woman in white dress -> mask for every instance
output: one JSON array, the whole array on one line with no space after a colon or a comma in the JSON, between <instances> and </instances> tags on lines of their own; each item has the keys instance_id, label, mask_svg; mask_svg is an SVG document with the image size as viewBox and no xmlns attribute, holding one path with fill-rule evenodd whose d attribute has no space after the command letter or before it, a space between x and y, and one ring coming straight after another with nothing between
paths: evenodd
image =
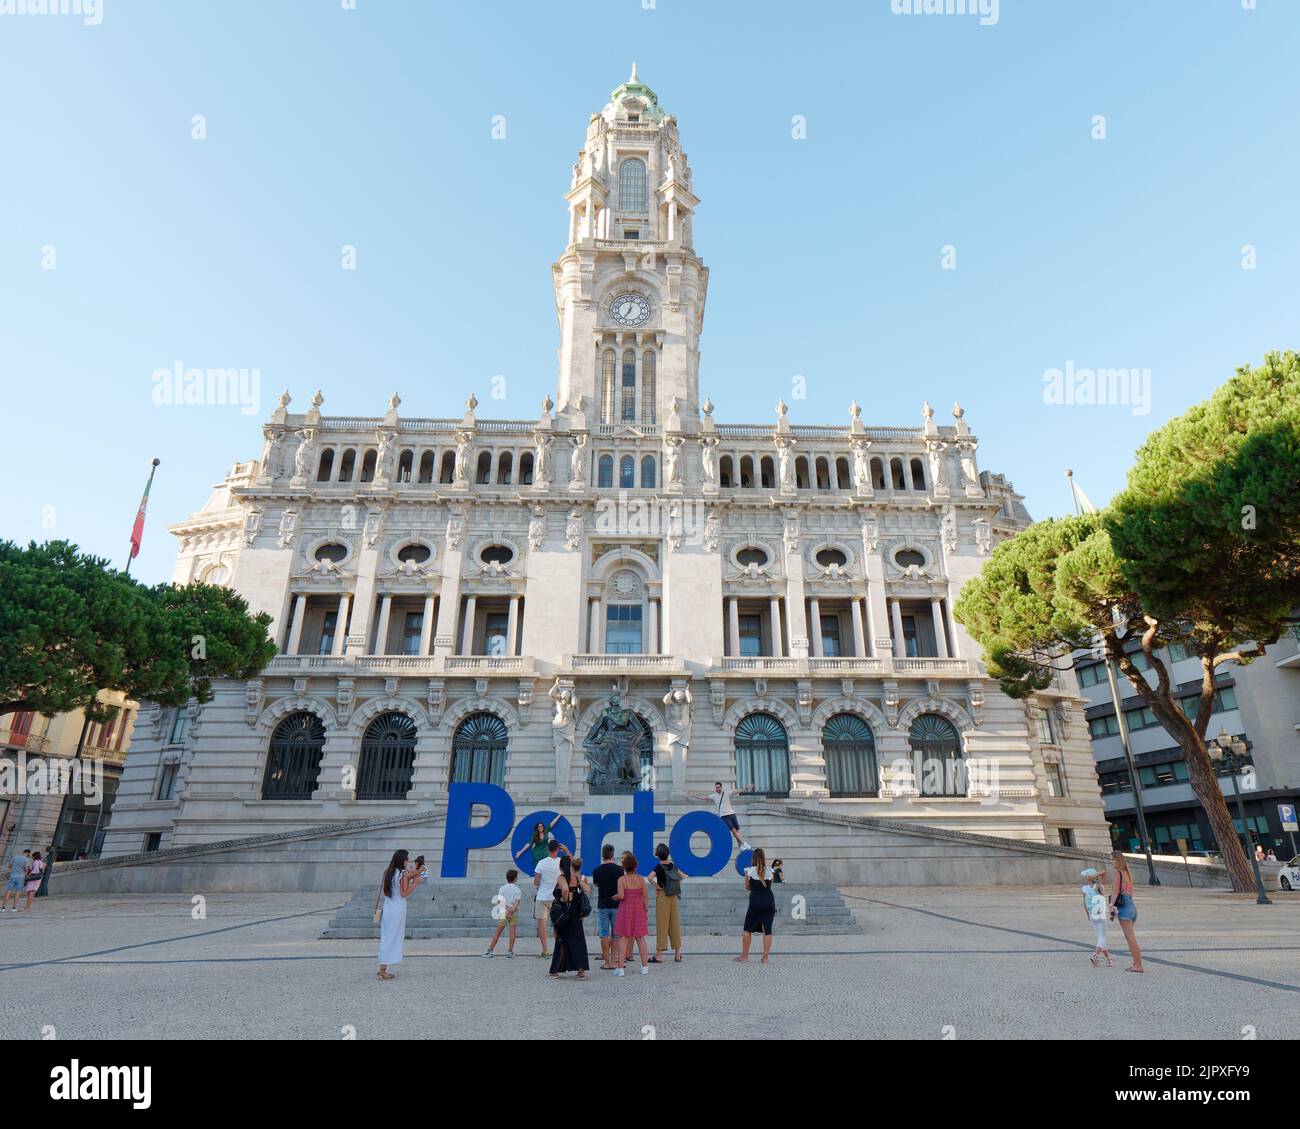
<instances>
[{"instance_id":1,"label":"woman in white dress","mask_svg":"<svg viewBox=\"0 0 1300 1129\"><path fill-rule=\"evenodd\" d=\"M382 912L380 936L378 980L390 980L395 978L387 966L402 962L407 910L406 898L423 881L423 875L410 863L408 850L397 850L384 874L381 888Z\"/></svg>"}]
</instances>

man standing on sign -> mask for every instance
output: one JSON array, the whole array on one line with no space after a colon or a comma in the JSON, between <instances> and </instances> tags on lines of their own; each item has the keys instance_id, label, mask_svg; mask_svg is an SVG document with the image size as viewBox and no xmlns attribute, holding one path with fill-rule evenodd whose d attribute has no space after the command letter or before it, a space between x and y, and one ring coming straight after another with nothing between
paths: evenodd
<instances>
[{"instance_id":1,"label":"man standing on sign","mask_svg":"<svg viewBox=\"0 0 1300 1129\"><path fill-rule=\"evenodd\" d=\"M717 815L721 818L742 850L749 850L751 845L743 839L733 804L733 798L739 795L751 793L755 790L750 786L740 789L728 789L720 782L715 782L714 791L709 794L688 793L689 798L713 804Z\"/></svg>"}]
</instances>

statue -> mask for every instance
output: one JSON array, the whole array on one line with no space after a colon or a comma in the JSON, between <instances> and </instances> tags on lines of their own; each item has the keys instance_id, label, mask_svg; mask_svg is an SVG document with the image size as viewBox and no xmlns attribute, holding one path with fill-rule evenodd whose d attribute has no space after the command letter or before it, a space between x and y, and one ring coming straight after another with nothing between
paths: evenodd
<instances>
[{"instance_id":1,"label":"statue","mask_svg":"<svg viewBox=\"0 0 1300 1129\"><path fill-rule=\"evenodd\" d=\"M585 449L587 437L584 433L574 435L571 439L572 448L570 459L570 482L572 488L576 489L584 486L585 464Z\"/></svg>"},{"instance_id":2,"label":"statue","mask_svg":"<svg viewBox=\"0 0 1300 1129\"><path fill-rule=\"evenodd\" d=\"M536 443L534 469L534 483L540 490L548 487L550 483L549 451L554 441L554 435L547 432L538 431L535 438Z\"/></svg>"},{"instance_id":3,"label":"statue","mask_svg":"<svg viewBox=\"0 0 1300 1129\"><path fill-rule=\"evenodd\" d=\"M928 441L927 449L932 489L939 493L943 493L945 487L943 476L942 453L947 445L941 441Z\"/></svg>"},{"instance_id":4,"label":"statue","mask_svg":"<svg viewBox=\"0 0 1300 1129\"><path fill-rule=\"evenodd\" d=\"M669 485L680 485L682 481L682 470L679 456L681 448L685 441L681 436L669 435L664 439L665 459L665 482Z\"/></svg>"},{"instance_id":5,"label":"statue","mask_svg":"<svg viewBox=\"0 0 1300 1129\"><path fill-rule=\"evenodd\" d=\"M716 460L715 449L719 441L716 436L707 435L700 438L703 485L707 487L716 487L717 481Z\"/></svg>"},{"instance_id":6,"label":"statue","mask_svg":"<svg viewBox=\"0 0 1300 1129\"><path fill-rule=\"evenodd\" d=\"M565 531L565 544L566 550L572 552L578 550L583 540L584 524L582 512L577 506L570 510L566 520Z\"/></svg>"},{"instance_id":7,"label":"statue","mask_svg":"<svg viewBox=\"0 0 1300 1129\"><path fill-rule=\"evenodd\" d=\"M530 549L535 550L540 550L544 541L546 524L545 517L545 511L541 505L537 504L532 509L528 532L528 538Z\"/></svg>"},{"instance_id":8,"label":"statue","mask_svg":"<svg viewBox=\"0 0 1300 1129\"><path fill-rule=\"evenodd\" d=\"M782 489L794 488L792 451L793 441L787 439L778 441L779 483Z\"/></svg>"},{"instance_id":9,"label":"statue","mask_svg":"<svg viewBox=\"0 0 1300 1129\"><path fill-rule=\"evenodd\" d=\"M568 795L573 754L576 743L576 733L578 700L573 686L557 678L548 695L556 708L551 722L556 763L556 796Z\"/></svg>"},{"instance_id":10,"label":"statue","mask_svg":"<svg viewBox=\"0 0 1300 1129\"><path fill-rule=\"evenodd\" d=\"M979 477L975 459L975 443L967 438L959 443L960 458L965 488L968 494L980 494Z\"/></svg>"},{"instance_id":11,"label":"statue","mask_svg":"<svg viewBox=\"0 0 1300 1129\"><path fill-rule=\"evenodd\" d=\"M309 428L304 430L302 439L295 453L294 466L294 478L305 482L310 476L310 461L313 450L315 431Z\"/></svg>"},{"instance_id":12,"label":"statue","mask_svg":"<svg viewBox=\"0 0 1300 1129\"><path fill-rule=\"evenodd\" d=\"M869 441L861 440L853 442L855 484L860 491L869 492L871 488L871 479L868 455Z\"/></svg>"},{"instance_id":13,"label":"statue","mask_svg":"<svg viewBox=\"0 0 1300 1129\"><path fill-rule=\"evenodd\" d=\"M607 706L584 743L584 754L589 764L587 782L590 790L597 794L623 794L638 791L642 780L641 759L643 748L650 743L650 733L636 714L622 706L619 693L616 689L611 695Z\"/></svg>"},{"instance_id":14,"label":"statue","mask_svg":"<svg viewBox=\"0 0 1300 1129\"><path fill-rule=\"evenodd\" d=\"M454 467L454 483L457 488L469 488L469 465L471 454L472 432L466 431L457 432L457 438Z\"/></svg>"},{"instance_id":15,"label":"statue","mask_svg":"<svg viewBox=\"0 0 1300 1129\"><path fill-rule=\"evenodd\" d=\"M713 553L718 551L721 532L721 522L717 511L710 511L706 518L703 531L703 542L706 552Z\"/></svg>"},{"instance_id":16,"label":"statue","mask_svg":"<svg viewBox=\"0 0 1300 1129\"><path fill-rule=\"evenodd\" d=\"M673 772L673 791L683 791L685 786L685 763L688 755L691 738L693 699L688 685L683 683L670 689L663 699L668 737L668 746Z\"/></svg>"},{"instance_id":17,"label":"statue","mask_svg":"<svg viewBox=\"0 0 1300 1129\"><path fill-rule=\"evenodd\" d=\"M267 430L262 456L260 473L263 478L271 479L279 476L279 460L280 446L285 434L284 428L271 428Z\"/></svg>"},{"instance_id":18,"label":"statue","mask_svg":"<svg viewBox=\"0 0 1300 1129\"><path fill-rule=\"evenodd\" d=\"M376 462L376 471L375 478L379 481L386 481L390 476L390 469L389 464L394 448L394 437L391 432L381 430L378 434L378 446Z\"/></svg>"}]
</instances>

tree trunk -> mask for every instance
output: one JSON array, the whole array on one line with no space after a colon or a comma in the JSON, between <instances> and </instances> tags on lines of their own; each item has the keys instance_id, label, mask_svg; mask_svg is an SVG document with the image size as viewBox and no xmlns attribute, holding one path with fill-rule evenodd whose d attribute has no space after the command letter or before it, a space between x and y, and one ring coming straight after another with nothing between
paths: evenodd
<instances>
[{"instance_id":1,"label":"tree trunk","mask_svg":"<svg viewBox=\"0 0 1300 1129\"><path fill-rule=\"evenodd\" d=\"M1254 892L1255 882L1251 865L1236 831L1228 804L1214 771L1214 767L1204 744L1194 731L1189 735L1175 734L1189 771L1191 787L1203 807L1235 892Z\"/></svg>"}]
</instances>

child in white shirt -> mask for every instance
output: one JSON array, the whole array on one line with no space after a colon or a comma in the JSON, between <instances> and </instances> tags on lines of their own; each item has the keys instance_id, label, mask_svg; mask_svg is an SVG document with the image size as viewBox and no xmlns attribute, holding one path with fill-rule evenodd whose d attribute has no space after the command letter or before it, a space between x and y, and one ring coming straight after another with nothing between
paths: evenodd
<instances>
[{"instance_id":1,"label":"child in white shirt","mask_svg":"<svg viewBox=\"0 0 1300 1129\"><path fill-rule=\"evenodd\" d=\"M1081 887L1085 911L1094 928L1096 945L1089 959L1095 968L1101 963L1104 959L1108 967L1114 967L1115 963L1108 951L1106 944L1107 905L1105 896L1101 889L1104 876L1094 868L1089 867L1080 872L1080 876L1084 881Z\"/></svg>"},{"instance_id":2,"label":"child in white shirt","mask_svg":"<svg viewBox=\"0 0 1300 1129\"><path fill-rule=\"evenodd\" d=\"M516 882L519 873L514 869L510 869L505 873L506 880L492 900L492 916L497 923L495 933L484 956L493 957L494 949L504 930L509 926L509 939L507 956L513 959L518 925L518 913L522 897L522 893Z\"/></svg>"}]
</instances>

